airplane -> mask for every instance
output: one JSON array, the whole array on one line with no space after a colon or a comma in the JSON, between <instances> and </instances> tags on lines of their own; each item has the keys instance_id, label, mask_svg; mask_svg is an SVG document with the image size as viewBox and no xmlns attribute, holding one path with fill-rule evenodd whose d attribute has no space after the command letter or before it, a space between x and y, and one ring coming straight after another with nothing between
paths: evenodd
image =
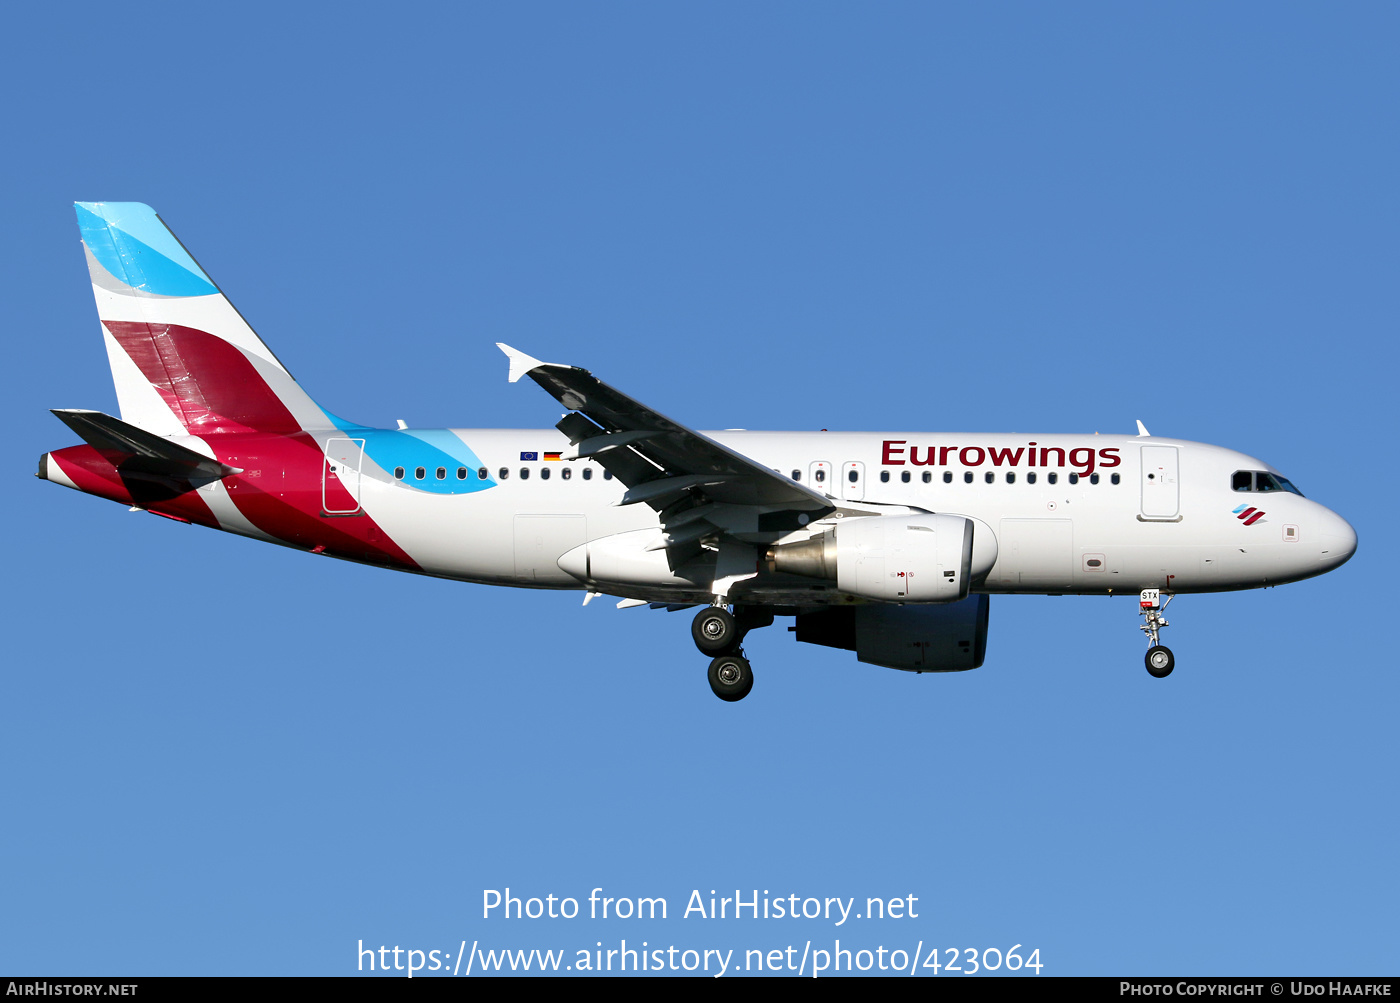
<instances>
[{"instance_id":1,"label":"airplane","mask_svg":"<svg viewBox=\"0 0 1400 1003\"><path fill-rule=\"evenodd\" d=\"M670 610L699 607L691 626L715 695L733 703L750 693L754 674L741 646L747 633L791 615L797 641L854 651L860 662L919 673L970 670L985 662L991 594L1138 595L1148 673L1161 679L1174 671L1174 654L1159 642L1166 605L1179 595L1275 586L1316 576L1344 564L1356 550L1357 536L1346 520L1304 495L1273 466L1231 449L1150 435L1140 420L1135 435L696 431L659 413L578 367L541 361L502 343L512 384L527 376L568 411L552 430L375 428L341 419L313 401L153 210L142 203L79 203L75 207L121 417L78 408L52 411L85 443L44 453L38 477L167 518L350 561L465 582L562 590Z\"/></svg>"}]
</instances>

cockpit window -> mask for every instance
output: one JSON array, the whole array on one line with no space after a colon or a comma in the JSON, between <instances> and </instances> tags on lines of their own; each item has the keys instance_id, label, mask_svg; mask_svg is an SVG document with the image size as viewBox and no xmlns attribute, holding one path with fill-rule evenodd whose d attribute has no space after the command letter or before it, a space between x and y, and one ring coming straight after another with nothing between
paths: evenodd
<instances>
[{"instance_id":1,"label":"cockpit window","mask_svg":"<svg viewBox=\"0 0 1400 1003\"><path fill-rule=\"evenodd\" d=\"M1285 491L1302 496L1302 492L1284 477L1264 471L1237 471L1232 476L1232 489L1236 491L1268 492Z\"/></svg>"}]
</instances>

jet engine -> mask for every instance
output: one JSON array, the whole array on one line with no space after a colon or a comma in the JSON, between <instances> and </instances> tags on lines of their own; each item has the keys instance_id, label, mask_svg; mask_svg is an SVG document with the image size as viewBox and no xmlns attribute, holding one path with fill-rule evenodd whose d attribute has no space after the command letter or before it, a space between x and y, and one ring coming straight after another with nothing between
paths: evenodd
<instances>
[{"instance_id":1,"label":"jet engine","mask_svg":"<svg viewBox=\"0 0 1400 1003\"><path fill-rule=\"evenodd\" d=\"M802 542L772 547L766 553L769 570L836 581L841 592L877 600L902 603L952 603L966 598L973 582L986 576L997 559L996 540L988 527L977 533L974 520L952 514L864 516L843 521L832 529Z\"/></svg>"}]
</instances>

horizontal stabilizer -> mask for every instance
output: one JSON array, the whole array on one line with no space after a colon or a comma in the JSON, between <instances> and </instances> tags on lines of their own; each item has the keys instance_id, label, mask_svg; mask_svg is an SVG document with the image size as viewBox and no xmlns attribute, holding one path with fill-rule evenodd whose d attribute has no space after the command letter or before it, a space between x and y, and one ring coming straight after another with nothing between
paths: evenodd
<instances>
[{"instance_id":1,"label":"horizontal stabilizer","mask_svg":"<svg viewBox=\"0 0 1400 1003\"><path fill-rule=\"evenodd\" d=\"M232 467L118 419L98 411L55 409L51 412L99 452L123 477L156 482L181 492L242 472L240 468Z\"/></svg>"}]
</instances>

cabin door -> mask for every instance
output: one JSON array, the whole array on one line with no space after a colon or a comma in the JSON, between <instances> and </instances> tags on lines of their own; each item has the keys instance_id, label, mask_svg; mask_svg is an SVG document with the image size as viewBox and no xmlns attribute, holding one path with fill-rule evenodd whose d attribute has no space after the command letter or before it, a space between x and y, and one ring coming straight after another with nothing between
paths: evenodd
<instances>
[{"instance_id":1,"label":"cabin door","mask_svg":"<svg viewBox=\"0 0 1400 1003\"><path fill-rule=\"evenodd\" d=\"M328 515L355 515L361 512L360 500L361 474L365 439L332 438L327 441L324 454L322 487L323 495L323 512Z\"/></svg>"},{"instance_id":2,"label":"cabin door","mask_svg":"<svg viewBox=\"0 0 1400 1003\"><path fill-rule=\"evenodd\" d=\"M1149 519L1173 519L1179 514L1179 503L1178 448L1170 446L1145 446L1141 447L1141 512L1143 517Z\"/></svg>"}]
</instances>

